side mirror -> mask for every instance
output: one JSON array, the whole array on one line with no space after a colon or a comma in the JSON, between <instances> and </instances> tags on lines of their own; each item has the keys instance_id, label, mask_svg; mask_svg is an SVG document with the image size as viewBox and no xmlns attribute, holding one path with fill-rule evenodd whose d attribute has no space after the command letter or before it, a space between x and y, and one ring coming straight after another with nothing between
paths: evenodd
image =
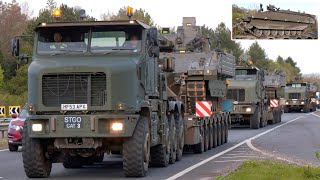
<instances>
[{"instance_id":1,"label":"side mirror","mask_svg":"<svg viewBox=\"0 0 320 180\"><path fill-rule=\"evenodd\" d=\"M10 116L14 119L18 117L19 116L15 113Z\"/></svg>"},{"instance_id":2,"label":"side mirror","mask_svg":"<svg viewBox=\"0 0 320 180\"><path fill-rule=\"evenodd\" d=\"M153 56L158 58L159 57L159 53L160 49L159 51L158 38L158 32L157 28L150 28L149 31L149 35L150 33L149 38L150 38L149 41L149 46L153 46L152 47L149 51L149 53L148 51L150 57Z\"/></svg>"},{"instance_id":3,"label":"side mirror","mask_svg":"<svg viewBox=\"0 0 320 180\"><path fill-rule=\"evenodd\" d=\"M14 37L11 41L11 50L12 56L19 56L19 50L20 48L19 39L15 37L15 39Z\"/></svg>"}]
</instances>

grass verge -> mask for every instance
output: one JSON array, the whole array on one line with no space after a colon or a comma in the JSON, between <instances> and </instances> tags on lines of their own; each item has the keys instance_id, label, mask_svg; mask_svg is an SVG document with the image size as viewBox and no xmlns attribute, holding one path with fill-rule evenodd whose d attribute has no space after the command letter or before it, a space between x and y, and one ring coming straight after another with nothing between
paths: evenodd
<instances>
[{"instance_id":1,"label":"grass verge","mask_svg":"<svg viewBox=\"0 0 320 180\"><path fill-rule=\"evenodd\" d=\"M7 143L8 144L7 142L7 138L0 138L0 150L3 149L7 149L8 147ZM1 135L0 134L0 136L1 136Z\"/></svg>"},{"instance_id":2,"label":"grass verge","mask_svg":"<svg viewBox=\"0 0 320 180\"><path fill-rule=\"evenodd\" d=\"M277 180L281 179L285 180L290 179L290 180L313 179L320 179L320 167L301 166L289 164L283 162L267 160L265 161L250 160L243 163L233 172L228 175L224 177L220 176L215 179L222 180L257 180L255 179L264 180L277 179Z\"/></svg>"}]
</instances>

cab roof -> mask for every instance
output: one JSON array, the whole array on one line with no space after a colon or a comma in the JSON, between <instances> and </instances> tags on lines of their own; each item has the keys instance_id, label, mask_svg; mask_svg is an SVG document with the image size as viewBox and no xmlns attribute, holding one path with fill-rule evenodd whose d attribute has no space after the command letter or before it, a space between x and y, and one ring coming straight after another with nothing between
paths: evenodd
<instances>
[{"instance_id":1,"label":"cab roof","mask_svg":"<svg viewBox=\"0 0 320 180\"><path fill-rule=\"evenodd\" d=\"M57 22L43 23L39 23L35 30L38 30L39 28L48 27L66 27L83 26L99 26L124 25L134 25L144 27L142 28L147 29L151 28L150 26L138 20L120 20L118 21L88 21L70 22Z\"/></svg>"}]
</instances>

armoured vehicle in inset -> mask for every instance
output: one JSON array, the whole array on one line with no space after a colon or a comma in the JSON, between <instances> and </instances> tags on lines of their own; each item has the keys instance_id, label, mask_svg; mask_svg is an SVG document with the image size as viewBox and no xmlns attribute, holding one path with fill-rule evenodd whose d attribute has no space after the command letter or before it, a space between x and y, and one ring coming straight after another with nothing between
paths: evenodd
<instances>
[{"instance_id":1,"label":"armoured vehicle in inset","mask_svg":"<svg viewBox=\"0 0 320 180\"><path fill-rule=\"evenodd\" d=\"M306 113L311 112L316 110L316 97L317 85L314 83L304 82L299 79L296 78L295 80L287 84L285 88L285 99L286 99L284 107L284 112L287 113L292 111L296 111L301 112L301 110Z\"/></svg>"},{"instance_id":2,"label":"armoured vehicle in inset","mask_svg":"<svg viewBox=\"0 0 320 180\"><path fill-rule=\"evenodd\" d=\"M263 84L265 88L268 107L267 114L267 119L271 124L275 124L276 123L281 122L282 108L280 101L282 91L286 85L286 79L285 74L282 73L277 70L273 71L265 71L264 74L264 79Z\"/></svg>"},{"instance_id":3,"label":"armoured vehicle in inset","mask_svg":"<svg viewBox=\"0 0 320 180\"><path fill-rule=\"evenodd\" d=\"M226 79L234 77L235 56L225 53L217 49L210 51L210 39L205 35L201 34L201 28L197 26L195 17L183 17L183 26L178 26L176 33L170 33L168 28L163 28L159 36L160 58L163 62L163 69L168 72L173 72L167 75L168 84L173 93L177 95L177 99L185 105L183 111L185 140L184 149L188 151L192 151L196 153L201 153L212 148L220 145L228 141L228 130L230 122L230 112L224 111L222 105L225 99L226 88Z\"/></svg>"},{"instance_id":4,"label":"armoured vehicle in inset","mask_svg":"<svg viewBox=\"0 0 320 180\"><path fill-rule=\"evenodd\" d=\"M316 17L315 15L287 10L283 10L272 5L267 5L267 11L263 11L262 6L261 6L259 11L251 15L247 15L239 20L236 24L237 29L245 35L253 36L260 39L272 39L276 38L287 39L317 39L317 32L311 32L309 28L314 27L317 29Z\"/></svg>"},{"instance_id":5,"label":"armoured vehicle in inset","mask_svg":"<svg viewBox=\"0 0 320 180\"><path fill-rule=\"evenodd\" d=\"M241 65L236 66L236 73L234 79L229 79L229 83L227 93L227 98L233 100L233 110L231 113L231 122L234 126L239 125L245 125L249 124L251 129L257 129L263 127L267 125L267 109L268 111L267 100L265 94L266 93L265 88L263 84L264 78L264 73L259 69L255 66L253 66L250 56L246 55L242 55L240 58Z\"/></svg>"}]
</instances>

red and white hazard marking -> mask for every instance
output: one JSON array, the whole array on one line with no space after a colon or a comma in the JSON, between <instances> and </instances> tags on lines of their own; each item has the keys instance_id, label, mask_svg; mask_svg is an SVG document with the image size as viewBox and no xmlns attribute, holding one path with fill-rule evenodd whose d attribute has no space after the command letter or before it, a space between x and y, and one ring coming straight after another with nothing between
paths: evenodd
<instances>
[{"instance_id":1,"label":"red and white hazard marking","mask_svg":"<svg viewBox=\"0 0 320 180\"><path fill-rule=\"evenodd\" d=\"M270 102L270 107L278 107L278 101L279 103L278 99L271 99Z\"/></svg>"},{"instance_id":2,"label":"red and white hazard marking","mask_svg":"<svg viewBox=\"0 0 320 180\"><path fill-rule=\"evenodd\" d=\"M211 106L212 108L212 103L209 101L196 101L196 116L201 117L207 117L212 115Z\"/></svg>"},{"instance_id":3,"label":"red and white hazard marking","mask_svg":"<svg viewBox=\"0 0 320 180\"><path fill-rule=\"evenodd\" d=\"M316 99L315 98L311 98L311 102L315 103L316 101Z\"/></svg>"}]
</instances>

